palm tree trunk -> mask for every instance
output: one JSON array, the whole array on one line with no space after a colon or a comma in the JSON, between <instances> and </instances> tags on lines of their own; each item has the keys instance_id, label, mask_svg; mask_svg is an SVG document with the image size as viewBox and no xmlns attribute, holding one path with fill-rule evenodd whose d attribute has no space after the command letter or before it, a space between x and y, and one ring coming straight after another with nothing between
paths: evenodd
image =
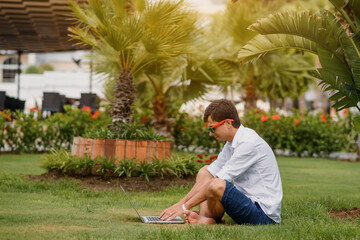
<instances>
[{"instance_id":1,"label":"palm tree trunk","mask_svg":"<svg viewBox=\"0 0 360 240\"><path fill-rule=\"evenodd\" d=\"M256 88L252 81L248 81L250 82L245 86L244 85L245 91L245 96L243 99L245 102L245 112L248 110L255 109L256 107L257 96L256 93Z\"/></svg>"},{"instance_id":2,"label":"palm tree trunk","mask_svg":"<svg viewBox=\"0 0 360 240\"><path fill-rule=\"evenodd\" d=\"M115 85L114 92L114 101L112 104L112 115L114 124L121 122L130 122L131 120L132 109L132 105L135 100L135 89L133 81L133 76L127 72L120 72L118 79Z\"/></svg>"},{"instance_id":3,"label":"palm tree trunk","mask_svg":"<svg viewBox=\"0 0 360 240\"><path fill-rule=\"evenodd\" d=\"M153 108L155 121L154 124L155 131L159 134L166 137L171 137L171 129L170 122L167 116L167 110L168 106L167 104L168 98L162 95L157 95L159 96L156 96L153 102Z\"/></svg>"},{"instance_id":4,"label":"palm tree trunk","mask_svg":"<svg viewBox=\"0 0 360 240\"><path fill-rule=\"evenodd\" d=\"M269 98L270 105L270 109L276 109L278 106L278 99L275 97L270 95Z\"/></svg>"}]
</instances>

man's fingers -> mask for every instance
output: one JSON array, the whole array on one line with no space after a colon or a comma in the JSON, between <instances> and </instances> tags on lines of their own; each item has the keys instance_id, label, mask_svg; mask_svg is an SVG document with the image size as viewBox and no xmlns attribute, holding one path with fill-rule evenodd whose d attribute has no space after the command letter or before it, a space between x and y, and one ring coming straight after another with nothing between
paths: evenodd
<instances>
[{"instance_id":1,"label":"man's fingers","mask_svg":"<svg viewBox=\"0 0 360 240\"><path fill-rule=\"evenodd\" d=\"M166 209L160 214L159 218L161 218L165 216L166 215L168 214L166 213L170 211L169 207L168 209Z\"/></svg>"},{"instance_id":2,"label":"man's fingers","mask_svg":"<svg viewBox=\"0 0 360 240\"><path fill-rule=\"evenodd\" d=\"M166 210L162 212L159 216L159 218L162 218L164 215L166 211Z\"/></svg>"}]
</instances>

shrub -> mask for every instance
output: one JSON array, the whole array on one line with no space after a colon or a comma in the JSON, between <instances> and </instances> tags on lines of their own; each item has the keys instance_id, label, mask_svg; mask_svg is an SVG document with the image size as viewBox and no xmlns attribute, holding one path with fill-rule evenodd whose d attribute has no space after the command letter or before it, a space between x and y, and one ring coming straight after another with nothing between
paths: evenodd
<instances>
[{"instance_id":1,"label":"shrub","mask_svg":"<svg viewBox=\"0 0 360 240\"><path fill-rule=\"evenodd\" d=\"M148 181L150 181L150 177L155 176L162 177L168 175L176 176L180 178L192 175L192 176L196 175L200 168L214 160L218 156L213 156L207 159L211 161L198 161L193 157L184 157L174 156L170 159L162 160L156 159L152 161L136 161L133 159L120 160L118 161L113 158L99 157L93 160L88 156L81 158L71 155L69 151L65 150L55 150L44 156L42 167L50 171L56 171L61 174L66 175L75 175L84 176L92 174L98 174L104 178L109 177L142 177Z\"/></svg>"},{"instance_id":2,"label":"shrub","mask_svg":"<svg viewBox=\"0 0 360 240\"><path fill-rule=\"evenodd\" d=\"M174 125L172 134L175 140L175 144L178 149L183 150L191 150L191 147L197 147L196 151L210 152L211 151L218 151L222 148L222 144L218 143L216 139L209 136L209 132L205 126L201 116L192 117L185 113L178 113L176 116L176 120Z\"/></svg>"},{"instance_id":3,"label":"shrub","mask_svg":"<svg viewBox=\"0 0 360 240\"><path fill-rule=\"evenodd\" d=\"M349 129L344 129L344 124L349 121L347 119L336 121L331 120L329 116L325 116L318 114L314 115L309 113L301 114L297 112L289 116L281 116L274 112L265 112L257 110L255 111L248 111L243 118L244 125L253 129L274 149L278 149L284 151L289 150L291 154L295 154L298 156L304 156L302 155L312 156L316 155L321 156L327 156L333 152L337 152L348 149L349 141L353 141L349 137Z\"/></svg>"},{"instance_id":4,"label":"shrub","mask_svg":"<svg viewBox=\"0 0 360 240\"><path fill-rule=\"evenodd\" d=\"M97 113L96 115L76 108L71 108L71 106L64 106L64 113L56 113L50 116L46 120L41 119L41 112L36 109L32 109L30 113L26 114L20 111L12 112L8 110L1 112L0 117L0 150L4 149L6 144L12 152L29 152L46 151L51 149L62 148L70 149L74 136L79 136L83 134L86 128L93 126L96 128L111 123L111 118L107 117L106 115Z\"/></svg>"}]
</instances>

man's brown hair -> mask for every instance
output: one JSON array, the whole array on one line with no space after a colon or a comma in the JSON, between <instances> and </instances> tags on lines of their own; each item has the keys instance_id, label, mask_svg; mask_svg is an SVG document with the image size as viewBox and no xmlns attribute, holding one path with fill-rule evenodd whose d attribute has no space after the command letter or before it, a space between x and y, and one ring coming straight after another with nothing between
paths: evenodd
<instances>
[{"instance_id":1,"label":"man's brown hair","mask_svg":"<svg viewBox=\"0 0 360 240\"><path fill-rule=\"evenodd\" d=\"M237 111L234 104L230 101L225 99L220 99L212 102L206 109L203 117L203 121L207 123L209 116L215 121L219 122L226 119L233 119L232 126L236 128L239 128L241 124Z\"/></svg>"}]
</instances>

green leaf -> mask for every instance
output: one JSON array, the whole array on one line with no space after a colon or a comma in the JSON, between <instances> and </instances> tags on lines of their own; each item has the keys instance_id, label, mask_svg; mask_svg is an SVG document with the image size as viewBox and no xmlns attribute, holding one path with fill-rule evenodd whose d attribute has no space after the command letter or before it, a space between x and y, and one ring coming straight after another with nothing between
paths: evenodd
<instances>
[{"instance_id":1,"label":"green leaf","mask_svg":"<svg viewBox=\"0 0 360 240\"><path fill-rule=\"evenodd\" d=\"M349 4L354 13L355 18L359 20L360 18L360 1L358 0L349 0L348 6ZM357 27L359 28L360 26L358 25Z\"/></svg>"},{"instance_id":2,"label":"green leaf","mask_svg":"<svg viewBox=\"0 0 360 240\"><path fill-rule=\"evenodd\" d=\"M331 106L336 109L338 110L336 111L339 111L343 109L343 108L347 108L351 106L352 106L351 101L351 100L352 99L348 98L345 97Z\"/></svg>"},{"instance_id":3,"label":"green leaf","mask_svg":"<svg viewBox=\"0 0 360 240\"><path fill-rule=\"evenodd\" d=\"M352 74L348 67L343 58L337 57L331 52L325 49L320 46L318 46L318 54L321 65L325 70L332 73L340 79L346 83L350 85L354 85L353 84Z\"/></svg>"},{"instance_id":4,"label":"green leaf","mask_svg":"<svg viewBox=\"0 0 360 240\"><path fill-rule=\"evenodd\" d=\"M353 41L349 38L343 38L340 40L343 47L344 48L347 59L350 66L353 77L353 81L352 85L356 84L355 85L357 89L360 89L360 60L359 49L357 49L354 41Z\"/></svg>"},{"instance_id":5,"label":"green leaf","mask_svg":"<svg viewBox=\"0 0 360 240\"><path fill-rule=\"evenodd\" d=\"M344 95L340 92L338 92L336 93L329 98L330 101L335 101L339 100L339 99L344 97Z\"/></svg>"},{"instance_id":6,"label":"green leaf","mask_svg":"<svg viewBox=\"0 0 360 240\"><path fill-rule=\"evenodd\" d=\"M341 108L336 110L344 109L342 108L345 106L349 106L347 107L356 106L359 100L358 100L355 88L351 85L344 84L342 80L338 77L332 73L324 69L319 69L316 71L312 71L311 74L315 77L321 80L321 81L319 85L323 85L324 91L331 91L335 90L339 91L335 93L334 96L333 96L329 98L334 98L334 100L338 100L343 97L344 98L340 100L343 101L343 102L335 106L336 107Z\"/></svg>"},{"instance_id":7,"label":"green leaf","mask_svg":"<svg viewBox=\"0 0 360 240\"><path fill-rule=\"evenodd\" d=\"M329 0L335 7L341 9L343 8L348 4L349 0Z\"/></svg>"},{"instance_id":8,"label":"green leaf","mask_svg":"<svg viewBox=\"0 0 360 240\"><path fill-rule=\"evenodd\" d=\"M360 32L357 33L352 36L351 37L350 39L353 46L356 51L356 52L359 58L360 56Z\"/></svg>"},{"instance_id":9,"label":"green leaf","mask_svg":"<svg viewBox=\"0 0 360 240\"><path fill-rule=\"evenodd\" d=\"M360 133L360 116L357 116L353 118L353 123L352 121L355 130L359 133Z\"/></svg>"},{"instance_id":10,"label":"green leaf","mask_svg":"<svg viewBox=\"0 0 360 240\"><path fill-rule=\"evenodd\" d=\"M274 34L287 34L301 37L317 43L331 52L336 52L340 45L339 40L338 42L339 37L346 36L345 30L331 12L325 10L317 14L313 14L309 11L298 11L295 10L291 11L287 11L280 13L273 14L266 18L260 20L256 23L251 25L249 29L263 35Z\"/></svg>"},{"instance_id":11,"label":"green leaf","mask_svg":"<svg viewBox=\"0 0 360 240\"><path fill-rule=\"evenodd\" d=\"M289 48L293 48L301 50L311 52L309 53L317 54L317 47L316 43L310 40L300 37L292 35L278 34L272 34L268 35L258 35L251 40L244 46L240 50L237 58L241 61L246 62L252 59L263 56L270 51Z\"/></svg>"}]
</instances>

